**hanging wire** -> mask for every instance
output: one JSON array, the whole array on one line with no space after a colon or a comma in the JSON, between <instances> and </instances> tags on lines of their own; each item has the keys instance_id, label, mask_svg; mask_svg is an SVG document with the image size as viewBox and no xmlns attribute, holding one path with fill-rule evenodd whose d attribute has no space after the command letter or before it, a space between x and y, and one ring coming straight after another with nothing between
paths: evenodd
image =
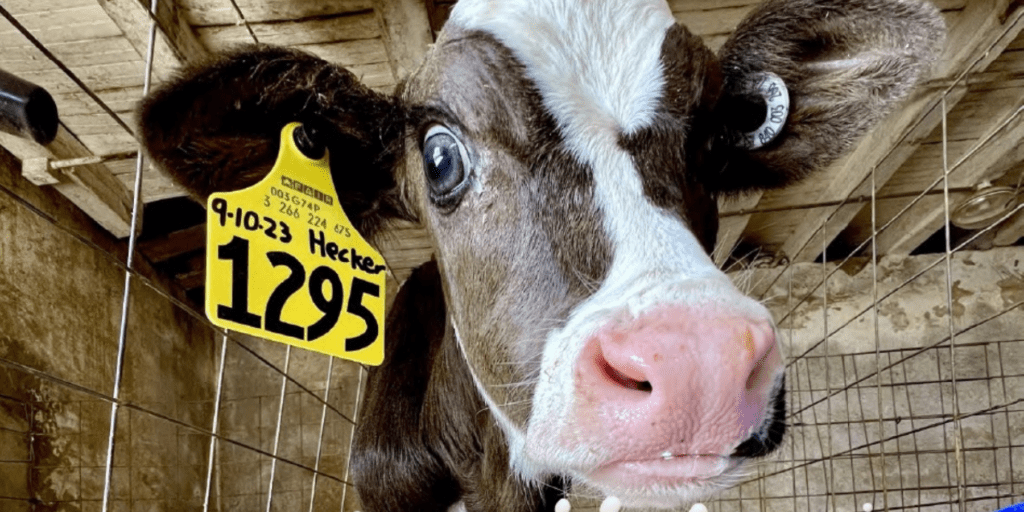
<instances>
[{"instance_id":1,"label":"hanging wire","mask_svg":"<svg viewBox=\"0 0 1024 512\"><path fill-rule=\"evenodd\" d=\"M203 511L208 512L209 510L216 451L217 443L217 436L219 433L220 408L221 404L227 353L228 339L226 330L222 336L220 356L216 389L213 407L213 416L211 430L213 434L210 438L207 463L207 470L204 495Z\"/></svg>"},{"instance_id":2,"label":"hanging wire","mask_svg":"<svg viewBox=\"0 0 1024 512\"><path fill-rule=\"evenodd\" d=\"M822 237L822 263L823 301L823 320L824 342L825 386L827 395L831 393L831 359L829 351L828 334L828 276L827 239ZM831 481L835 474L834 459L829 456L828 461L826 479L826 492L829 498L826 504L831 504L833 512L838 511L834 485ZM831 427L826 427L827 439L827 451L822 449L821 454L831 453L834 446ZM828 400L826 407L826 414L829 419L833 418L832 401ZM792 298L792 285L790 284L789 296L787 302ZM824 231L827 219L823 221L822 230Z\"/></svg>"},{"instance_id":3,"label":"hanging wire","mask_svg":"<svg viewBox=\"0 0 1024 512\"><path fill-rule=\"evenodd\" d=\"M958 497L961 511L966 509L964 481L966 476L963 455L963 435L960 421L959 394L957 387L956 343L953 302L952 255L949 179L947 115L945 97L943 97L942 106L942 153L943 171L942 176L944 195L944 219L946 296L949 339L950 369L950 379L952 386L953 419L955 455Z\"/></svg>"},{"instance_id":4,"label":"hanging wire","mask_svg":"<svg viewBox=\"0 0 1024 512\"><path fill-rule=\"evenodd\" d=\"M278 411L273 445L271 467L269 479L266 507L266 512L271 512L272 501L274 492L274 486L277 464L281 431L288 379L282 377ZM288 375L290 363L292 346L287 344L285 353L284 372Z\"/></svg>"},{"instance_id":5,"label":"hanging wire","mask_svg":"<svg viewBox=\"0 0 1024 512\"><path fill-rule=\"evenodd\" d=\"M259 41L251 26L238 4L236 0L230 0L235 12L237 18L240 24L244 25L250 36L255 44L259 44Z\"/></svg>"},{"instance_id":6,"label":"hanging wire","mask_svg":"<svg viewBox=\"0 0 1024 512\"><path fill-rule=\"evenodd\" d=\"M118 418L118 413L121 397L121 389L127 343L131 290L135 250L139 228L144 162L144 154L140 150L136 158L135 181L133 195L133 203L126 263L117 356L116 360L110 417L109 432L104 477L104 487L101 511L106 512L110 509L110 500ZM150 88L157 26L154 20L150 24L144 77L143 94L148 94ZM157 6L157 0L151 0L150 11L155 13Z\"/></svg>"},{"instance_id":7,"label":"hanging wire","mask_svg":"<svg viewBox=\"0 0 1024 512\"><path fill-rule=\"evenodd\" d=\"M332 355L328 360L327 374L325 380L324 400L325 404L322 408L317 447L316 457L311 487L310 498L309 512L314 512L314 506L316 499L317 478L320 468L324 435L326 422L327 412L326 404L328 400L330 391L332 374L333 372L335 358Z\"/></svg>"},{"instance_id":8,"label":"hanging wire","mask_svg":"<svg viewBox=\"0 0 1024 512\"><path fill-rule=\"evenodd\" d=\"M872 279L872 307L873 338L875 349L875 365L876 369L881 367L881 355L878 304L878 278L877 230L877 202L875 196L877 190L876 175L877 167L872 167L870 173L872 198L871 203L871 257ZM878 438L883 440L885 436L883 406L881 386L882 372L876 370L875 380L876 384L877 413L878 417ZM883 441L879 446L881 466L881 474L883 497L883 510L889 510L888 491L886 469L886 456Z\"/></svg>"},{"instance_id":9,"label":"hanging wire","mask_svg":"<svg viewBox=\"0 0 1024 512\"><path fill-rule=\"evenodd\" d=\"M349 448L346 457L345 471L343 479L347 482L350 480L350 471L352 448L355 437L355 427L358 423L358 418L359 406L363 399L363 387L364 379L367 378L367 371L365 367L360 365L357 370L358 378L355 398L352 415L354 426L349 441ZM340 511L344 512L347 493L347 486L342 488Z\"/></svg>"}]
</instances>

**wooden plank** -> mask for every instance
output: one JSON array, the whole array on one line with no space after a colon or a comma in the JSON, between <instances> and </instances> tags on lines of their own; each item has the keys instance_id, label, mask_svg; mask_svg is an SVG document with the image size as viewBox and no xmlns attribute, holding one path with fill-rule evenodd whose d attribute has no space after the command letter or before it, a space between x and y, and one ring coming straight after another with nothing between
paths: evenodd
<instances>
[{"instance_id":1,"label":"wooden plank","mask_svg":"<svg viewBox=\"0 0 1024 512\"><path fill-rule=\"evenodd\" d=\"M94 5L89 8L76 8L82 12L71 14L67 20L55 19L39 14L22 15L12 12L21 24L37 39L44 44L48 45L58 43L86 42L96 39L121 36L121 30ZM15 46L27 46L27 42L21 33L5 20L0 26L0 47ZM82 16L81 21L76 18Z\"/></svg>"},{"instance_id":2,"label":"wooden plank","mask_svg":"<svg viewBox=\"0 0 1024 512\"><path fill-rule=\"evenodd\" d=\"M373 8L373 0L236 0L239 8L247 21L251 23L278 20L292 20L327 16L345 13L369 10ZM238 17L231 3L223 0L191 0L180 5L183 16L195 26L226 25L238 23Z\"/></svg>"},{"instance_id":3,"label":"wooden plank","mask_svg":"<svg viewBox=\"0 0 1024 512\"><path fill-rule=\"evenodd\" d=\"M708 11L731 7L753 6L760 3L760 0L669 0L668 3L672 12L691 11ZM964 0L930 0L932 4L944 11L949 10L956 10L963 9L968 1Z\"/></svg>"},{"instance_id":4,"label":"wooden plank","mask_svg":"<svg viewBox=\"0 0 1024 512\"><path fill-rule=\"evenodd\" d=\"M193 62L206 56L207 50L195 36L191 27L176 8L175 2L157 2L157 11L155 17L158 29L154 47L153 67L155 76L165 78L182 63ZM144 0L97 0L111 20L122 32L141 59L146 59L149 43L149 32L151 23L149 2Z\"/></svg>"},{"instance_id":5,"label":"wooden plank","mask_svg":"<svg viewBox=\"0 0 1024 512\"><path fill-rule=\"evenodd\" d=\"M875 167L876 186L886 182L918 149L920 143L941 120L941 110L937 108L928 112L917 126L902 126L909 130L901 142L898 132L891 132L886 126L893 122L892 117L870 132L852 153L845 156L824 172L786 189L767 193L757 208L774 209L817 202L833 201L838 202L849 196L871 195L870 167L862 169L857 167L865 152L877 151L875 158L880 158ZM810 261L816 258L825 244L830 243L857 215L864 205L858 203L801 210L792 213L780 212L758 215L750 222L750 228L776 224L771 231L793 234L776 248L797 261ZM903 108L919 113L934 100L927 95L919 95ZM961 87L952 90L948 98L948 104L956 103L965 93L966 89ZM857 173L860 183L845 182L843 173ZM907 117L900 121L910 124L917 119ZM881 154L882 148L891 148L890 152ZM815 219L811 223L805 219Z\"/></svg>"},{"instance_id":6,"label":"wooden plank","mask_svg":"<svg viewBox=\"0 0 1024 512\"><path fill-rule=\"evenodd\" d=\"M75 69L71 69L88 88L96 90L120 89L130 87L141 87L142 83L141 69L139 74L132 74L124 71L133 64L139 64L130 62L85 69L85 75L79 75ZM82 90L75 82L71 81L63 71L54 67L50 67L39 70L20 73L20 77L47 89L53 95L69 93L82 92ZM117 71L116 74L105 75L102 70L108 66Z\"/></svg>"},{"instance_id":7,"label":"wooden plank","mask_svg":"<svg viewBox=\"0 0 1024 512\"><path fill-rule=\"evenodd\" d=\"M112 132L114 133L101 133L78 136L79 140L89 148L96 154L105 154L118 153L137 149L138 145L134 139L123 133Z\"/></svg>"},{"instance_id":8,"label":"wooden plank","mask_svg":"<svg viewBox=\"0 0 1024 512\"><path fill-rule=\"evenodd\" d=\"M723 8L750 6L758 4L760 0L669 0L668 4L673 13L683 11L704 11L717 10Z\"/></svg>"},{"instance_id":9,"label":"wooden plank","mask_svg":"<svg viewBox=\"0 0 1024 512\"><path fill-rule=\"evenodd\" d=\"M53 187L67 197L105 229L115 236L121 238L128 236L130 229L131 195L121 182L115 178L103 164L96 164L67 169L54 175L60 182ZM45 147L11 135L0 134L0 143L23 161L30 158L68 159L94 155L61 124L56 138L53 143Z\"/></svg>"},{"instance_id":10,"label":"wooden plank","mask_svg":"<svg viewBox=\"0 0 1024 512\"><path fill-rule=\"evenodd\" d=\"M979 91L972 87L968 89L968 94L947 114L947 141L963 141L974 140L982 136L989 128L992 120L1006 117L1006 108L1019 102L1020 88L988 88ZM931 144L941 146L942 136L941 127L936 127L929 136L922 141L923 146Z\"/></svg>"},{"instance_id":11,"label":"wooden plank","mask_svg":"<svg viewBox=\"0 0 1024 512\"><path fill-rule=\"evenodd\" d=\"M753 8L753 4L722 8L711 10L686 10L672 13L680 24L684 25L695 34L703 36L723 34L731 34L739 23L745 18Z\"/></svg>"},{"instance_id":12,"label":"wooden plank","mask_svg":"<svg viewBox=\"0 0 1024 512\"><path fill-rule=\"evenodd\" d=\"M744 0L674 0L669 2L670 9L678 22L684 25L695 34L703 36L707 41L712 36L720 36L731 34L739 23L747 16L760 1ZM953 11L962 10L966 4L966 0L939 0L931 2L943 11ZM716 50L722 45L718 38L713 38L708 44L712 49Z\"/></svg>"},{"instance_id":13,"label":"wooden plank","mask_svg":"<svg viewBox=\"0 0 1024 512\"><path fill-rule=\"evenodd\" d=\"M157 169L149 165L144 172L142 188L142 199L144 203L148 203L165 199L185 196L187 194L177 183ZM130 172L123 172L115 175L123 184L128 190L134 190L135 175L134 170L135 165L134 160L129 162L132 167Z\"/></svg>"},{"instance_id":14,"label":"wooden plank","mask_svg":"<svg viewBox=\"0 0 1024 512\"><path fill-rule=\"evenodd\" d=\"M205 269L206 259L205 254L199 254L188 259L185 265L185 270L175 275L175 280L180 287L185 291L205 286Z\"/></svg>"},{"instance_id":15,"label":"wooden plank","mask_svg":"<svg viewBox=\"0 0 1024 512\"><path fill-rule=\"evenodd\" d=\"M433 255L433 248L432 239L429 233L419 225L403 222L392 227L382 238L376 246L387 261L390 269L399 282L403 282L411 272L415 268L430 260Z\"/></svg>"},{"instance_id":16,"label":"wooden plank","mask_svg":"<svg viewBox=\"0 0 1024 512\"><path fill-rule=\"evenodd\" d=\"M4 5L10 12L25 13L30 13L43 11L62 10L88 5L94 4L96 0L46 0L45 2L37 0L5 0Z\"/></svg>"},{"instance_id":17,"label":"wooden plank","mask_svg":"<svg viewBox=\"0 0 1024 512\"><path fill-rule=\"evenodd\" d=\"M715 263L720 267L724 265L740 241L750 219L750 215L737 215L720 218L718 235L712 257ZM719 212L726 213L744 210L756 207L763 194L759 191L731 200L719 200Z\"/></svg>"},{"instance_id":18,"label":"wooden plank","mask_svg":"<svg viewBox=\"0 0 1024 512\"><path fill-rule=\"evenodd\" d=\"M1019 212L996 228L996 234L993 243L996 246L1009 246L1014 244L1019 240L1024 237L1024 211Z\"/></svg>"},{"instance_id":19,"label":"wooden plank","mask_svg":"<svg viewBox=\"0 0 1024 512\"><path fill-rule=\"evenodd\" d=\"M200 224L186 229L173 232L160 237L142 241L139 245L139 250L148 257L151 262L158 263L176 256L201 249L205 246L206 238L206 224Z\"/></svg>"},{"instance_id":20,"label":"wooden plank","mask_svg":"<svg viewBox=\"0 0 1024 512\"><path fill-rule=\"evenodd\" d=\"M294 47L311 53L330 62L345 66L382 63L388 62L389 57L387 49L382 38L377 38L324 44L302 45L295 45Z\"/></svg>"},{"instance_id":21,"label":"wooden plank","mask_svg":"<svg viewBox=\"0 0 1024 512\"><path fill-rule=\"evenodd\" d=\"M48 44L47 47L57 58L66 63L73 63L77 66L91 66L124 62L133 59L138 59L135 49L122 37L108 37L81 42ZM3 69L14 74L19 74L27 70L37 69L40 65L40 53L35 47L29 45L27 41L22 46L3 46L4 56Z\"/></svg>"},{"instance_id":22,"label":"wooden plank","mask_svg":"<svg viewBox=\"0 0 1024 512\"><path fill-rule=\"evenodd\" d=\"M17 15L48 48L130 126L134 126L133 113L142 90L143 60L118 27L96 0L78 2L58 2L59 8L36 10L35 14ZM8 26L2 27L17 43L6 55L11 55L20 76L46 88L53 95L62 119L63 128L77 145L65 153L42 150L12 139L4 140L19 157L41 156L48 158L62 159L120 152L137 149L137 142L83 91L23 36ZM134 175L134 160L68 170L59 187L81 207L91 213L99 212L96 220L119 236L128 232L118 211L118 194L110 190L130 190L131 177L127 188L122 180L114 179L112 169L125 164ZM144 182L143 198L182 195L165 177L155 174ZM83 26L87 35L101 35L98 39L81 40L77 34L58 34L62 31L77 30ZM146 10L140 7L139 12L145 16ZM148 28L148 18L143 20Z\"/></svg>"},{"instance_id":23,"label":"wooden plank","mask_svg":"<svg viewBox=\"0 0 1024 512\"><path fill-rule=\"evenodd\" d=\"M372 88L393 86L397 81L393 73L392 68L388 63L379 63L375 64L347 66L347 68L358 77L362 83Z\"/></svg>"},{"instance_id":24,"label":"wooden plank","mask_svg":"<svg viewBox=\"0 0 1024 512\"><path fill-rule=\"evenodd\" d=\"M816 178L810 180L802 190L805 195L801 203L835 201L855 193L875 167L876 182L880 187L913 153L914 139L926 137L941 121L939 106L944 89L938 87L912 99L910 104L885 120L870 133L841 165L834 166ZM985 69L1020 32L1024 23L1011 16L1004 26L1004 15L1011 3L1007 0L987 0L970 3L955 27L951 31L937 70L933 75L940 81L949 81L969 68L979 71ZM817 257L823 244L820 240L811 240L820 235L820 223L804 223L799 225L781 246L781 250L794 261L811 261ZM832 216L830 236L841 231L856 214L854 207L843 208L841 213L836 206L815 211L815 215ZM963 97L963 93L947 97L947 110Z\"/></svg>"},{"instance_id":25,"label":"wooden plank","mask_svg":"<svg viewBox=\"0 0 1024 512\"><path fill-rule=\"evenodd\" d=\"M249 24L260 43L288 46L377 38L382 34L375 15L371 12L309 20L262 23L253 23ZM248 44L253 42L245 26L232 24L223 26L196 27L196 31L201 42L212 50L220 50L242 43Z\"/></svg>"},{"instance_id":26,"label":"wooden plank","mask_svg":"<svg viewBox=\"0 0 1024 512\"><path fill-rule=\"evenodd\" d=\"M384 39L390 52L393 73L396 79L404 79L421 63L429 46L434 41L426 6L422 0L376 0L375 2L383 30Z\"/></svg>"},{"instance_id":27,"label":"wooden plank","mask_svg":"<svg viewBox=\"0 0 1024 512\"><path fill-rule=\"evenodd\" d=\"M949 182L951 187L967 187L997 178L1012 165L1024 160L1024 145L1020 144L1024 136L1024 107L1019 107L1007 118L998 119L992 126L991 133L979 141L975 149L958 161L950 164ZM936 231L942 227L945 221L944 199L940 196L928 196L912 207L887 230L878 236L877 245L880 254L908 254ZM1021 91L1021 101L1024 101L1024 91Z\"/></svg>"},{"instance_id":28,"label":"wooden plank","mask_svg":"<svg viewBox=\"0 0 1024 512\"><path fill-rule=\"evenodd\" d=\"M102 111L88 95L80 91L75 91L56 93L51 93L58 106L60 116L92 114ZM111 109L118 113L126 114L133 112L142 93L142 85L133 87L94 91Z\"/></svg>"}]
</instances>

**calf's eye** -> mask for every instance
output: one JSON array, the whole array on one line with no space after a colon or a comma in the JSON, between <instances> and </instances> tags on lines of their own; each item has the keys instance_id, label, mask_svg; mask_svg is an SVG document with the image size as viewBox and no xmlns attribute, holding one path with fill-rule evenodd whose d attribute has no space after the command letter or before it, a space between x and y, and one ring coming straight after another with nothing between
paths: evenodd
<instances>
[{"instance_id":1,"label":"calf's eye","mask_svg":"<svg viewBox=\"0 0 1024 512\"><path fill-rule=\"evenodd\" d=\"M438 202L448 202L455 199L463 189L468 174L466 168L469 161L465 147L455 134L443 126L436 126L427 131L423 146L423 156L425 177L433 199Z\"/></svg>"}]
</instances>

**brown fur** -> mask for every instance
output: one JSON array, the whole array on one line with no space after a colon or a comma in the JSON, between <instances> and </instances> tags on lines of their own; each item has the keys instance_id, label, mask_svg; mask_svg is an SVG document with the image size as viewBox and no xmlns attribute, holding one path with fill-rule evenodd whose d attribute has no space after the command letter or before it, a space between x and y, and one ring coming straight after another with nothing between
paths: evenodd
<instances>
[{"instance_id":1,"label":"brown fur","mask_svg":"<svg viewBox=\"0 0 1024 512\"><path fill-rule=\"evenodd\" d=\"M842 155L872 126L891 112L923 77L944 42L945 29L942 18L932 4L875 0L770 0L761 4L744 20L719 52L724 76L724 104L750 97L745 85L749 74L766 70L779 74L789 89L792 109L783 131L766 149L737 153L728 146L736 134L723 119L723 133L716 146L716 157L725 164L709 166L701 178L711 190L727 193L785 185L825 167ZM835 67L828 65L840 59L861 59L851 65Z\"/></svg>"},{"instance_id":2,"label":"brown fur","mask_svg":"<svg viewBox=\"0 0 1024 512\"><path fill-rule=\"evenodd\" d=\"M442 512L459 500L465 501L469 511L533 512L558 500L564 485L555 478L544 485L526 485L510 473L507 450L503 434L477 393L468 369L446 322L444 299L437 265L431 262L416 270L397 295L388 319L389 337L384 365L370 369L360 426L356 431L351 471L365 509L373 511L405 511Z\"/></svg>"}]
</instances>

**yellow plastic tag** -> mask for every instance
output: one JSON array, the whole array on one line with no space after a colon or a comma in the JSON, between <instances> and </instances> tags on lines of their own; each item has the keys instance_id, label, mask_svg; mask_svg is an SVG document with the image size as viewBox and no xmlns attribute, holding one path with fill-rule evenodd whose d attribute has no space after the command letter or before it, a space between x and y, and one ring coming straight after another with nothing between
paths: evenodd
<instances>
[{"instance_id":1,"label":"yellow plastic tag","mask_svg":"<svg viewBox=\"0 0 1024 512\"><path fill-rule=\"evenodd\" d=\"M383 259L353 227L339 203L328 165L329 154L315 161L304 156L294 143L293 133L300 124L291 123L282 130L279 155L271 172L261 182L242 190L211 195L208 201L206 315L216 326L372 365L379 365L383 359L386 266Z\"/></svg>"}]
</instances>

